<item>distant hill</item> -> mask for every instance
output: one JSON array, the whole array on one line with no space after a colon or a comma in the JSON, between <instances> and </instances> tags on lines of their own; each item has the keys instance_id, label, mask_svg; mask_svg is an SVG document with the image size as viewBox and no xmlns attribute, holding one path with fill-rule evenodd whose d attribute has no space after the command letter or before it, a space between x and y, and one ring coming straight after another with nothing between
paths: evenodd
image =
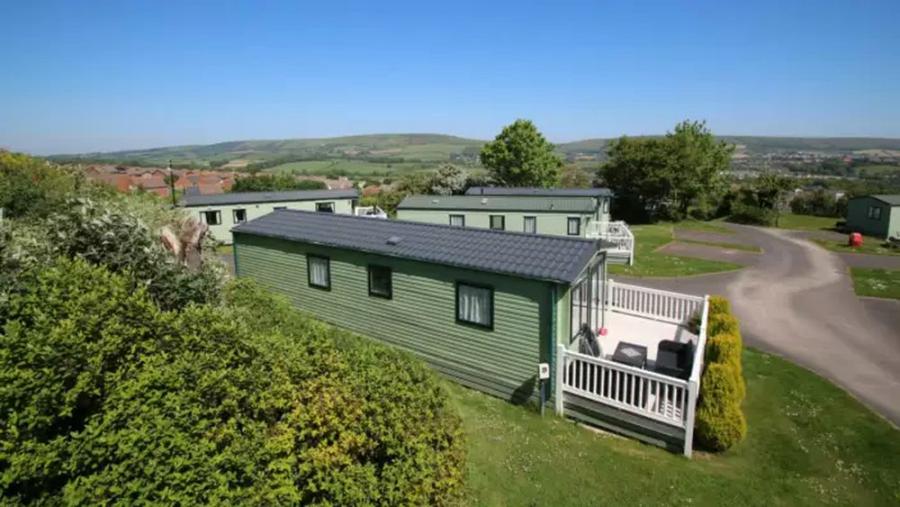
<instances>
[{"instance_id":1,"label":"distant hill","mask_svg":"<svg viewBox=\"0 0 900 507\"><path fill-rule=\"evenodd\" d=\"M359 160L385 164L409 162L431 165L450 160L458 162L476 164L478 152L485 141L439 134L375 134L328 138L232 141L208 145L190 145L114 152L56 155L48 158L60 161L75 161L117 163L136 165L163 165L170 159L177 164L193 163L203 165L238 167L253 163L301 160L333 160L338 159ZM744 136L719 136L723 140L738 145L739 152L754 156L772 153L805 151L832 154L843 154L875 150L900 151L900 139L874 138L823 138ZM557 152L568 157L603 159L609 139L586 139L557 145Z\"/></svg>"}]
</instances>

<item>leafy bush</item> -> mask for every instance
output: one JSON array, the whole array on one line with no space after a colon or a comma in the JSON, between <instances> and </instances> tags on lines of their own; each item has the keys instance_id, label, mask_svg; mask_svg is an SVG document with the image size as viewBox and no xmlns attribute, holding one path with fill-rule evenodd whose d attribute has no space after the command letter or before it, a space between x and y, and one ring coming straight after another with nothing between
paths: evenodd
<instances>
[{"instance_id":1,"label":"leafy bush","mask_svg":"<svg viewBox=\"0 0 900 507\"><path fill-rule=\"evenodd\" d=\"M709 315L718 314L731 314L731 307L730 303L726 297L718 295L714 295L709 297Z\"/></svg>"},{"instance_id":2,"label":"leafy bush","mask_svg":"<svg viewBox=\"0 0 900 507\"><path fill-rule=\"evenodd\" d=\"M145 287L153 300L164 309L180 308L192 302L199 303L213 302L218 300L223 272L220 264L213 259L204 263L199 270L194 271L176 262L172 255L165 250L150 227L122 202L103 203L88 199L71 199L46 221L27 225L16 224L7 235L0 244L0 264L10 266L5 276L15 277L15 268L44 264L59 256L84 259L92 264L105 266L114 272L130 274L135 288ZM16 289L12 279L2 292ZM153 216L162 222L162 216Z\"/></svg>"},{"instance_id":3,"label":"leafy bush","mask_svg":"<svg viewBox=\"0 0 900 507\"><path fill-rule=\"evenodd\" d=\"M708 319L707 330L708 336L713 336L725 333L739 335L739 325L737 319L729 313L716 313L710 312Z\"/></svg>"},{"instance_id":4,"label":"leafy bush","mask_svg":"<svg viewBox=\"0 0 900 507\"><path fill-rule=\"evenodd\" d=\"M745 417L738 403L733 400L739 395L733 380L734 374L730 366L714 363L708 365L701 387L701 399L705 400L698 408L696 416L695 431L698 443L704 448L714 451L725 451L744 438L747 429Z\"/></svg>"},{"instance_id":5,"label":"leafy bush","mask_svg":"<svg viewBox=\"0 0 900 507\"><path fill-rule=\"evenodd\" d=\"M0 149L0 208L4 209L4 219L32 216L40 217L48 215L55 210L84 182L80 174L27 155L12 153Z\"/></svg>"},{"instance_id":6,"label":"leafy bush","mask_svg":"<svg viewBox=\"0 0 900 507\"><path fill-rule=\"evenodd\" d=\"M0 315L0 404L5 410L0 422L0 497L11 503L75 504L136 503L266 505L277 504L359 505L446 504L454 501L461 487L463 458L459 422L447 405L445 394L428 368L402 354L311 320L246 281L228 287L226 308L193 305L180 312L160 312L143 289L133 290L132 280L81 260L62 260L41 271L23 273L24 290L8 301Z\"/></svg>"},{"instance_id":7,"label":"leafy bush","mask_svg":"<svg viewBox=\"0 0 900 507\"><path fill-rule=\"evenodd\" d=\"M738 335L727 333L723 333L708 338L705 354L707 363L715 363L729 366L734 374L734 383L737 389L737 398L742 401L745 397L746 393L746 386L742 374L742 364L741 360L742 348L741 337Z\"/></svg>"},{"instance_id":8,"label":"leafy bush","mask_svg":"<svg viewBox=\"0 0 900 507\"><path fill-rule=\"evenodd\" d=\"M723 296L710 297L710 304L707 330L708 336L704 353L706 366L701 381L695 424L695 430L698 442L701 446L713 451L724 451L742 439L746 432L746 422L741 408L741 404L746 394L746 387L742 374L742 342L738 322L730 312L730 303Z\"/></svg>"}]
</instances>

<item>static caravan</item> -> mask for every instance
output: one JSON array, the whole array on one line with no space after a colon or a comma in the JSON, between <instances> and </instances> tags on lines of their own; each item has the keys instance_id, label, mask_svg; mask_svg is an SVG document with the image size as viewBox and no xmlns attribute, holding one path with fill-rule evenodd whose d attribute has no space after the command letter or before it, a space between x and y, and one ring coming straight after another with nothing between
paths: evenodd
<instances>
[{"instance_id":1,"label":"static caravan","mask_svg":"<svg viewBox=\"0 0 900 507\"><path fill-rule=\"evenodd\" d=\"M345 190L276 191L270 192L243 192L203 195L199 194L185 194L181 200L180 206L187 208L190 213L209 226L210 236L225 244L232 244L232 236L230 232L232 227L280 209L290 209L305 210L339 214L352 214L358 198L357 189Z\"/></svg>"},{"instance_id":2,"label":"static caravan","mask_svg":"<svg viewBox=\"0 0 900 507\"><path fill-rule=\"evenodd\" d=\"M686 329L690 320L705 308L704 299L615 283L606 279L606 246L602 240L508 232L397 220L374 220L362 217L289 210L280 210L232 228L236 276L253 278L263 285L288 297L297 307L331 323L413 353L450 378L468 386L514 402L554 402L557 412L667 446L689 449L699 365L665 365L662 342L669 342L686 350L703 350L702 338ZM593 381L589 384L583 374L590 369ZM606 385L599 382L601 374L610 377ZM545 364L546 378L542 378L540 366Z\"/></svg>"},{"instance_id":3,"label":"static caravan","mask_svg":"<svg viewBox=\"0 0 900 507\"><path fill-rule=\"evenodd\" d=\"M633 259L633 236L625 223L611 221L609 212L612 193L607 189L553 189L473 187L463 196L443 196L421 195L408 196L397 207L397 217L402 219L461 227L474 227L537 234L603 239L610 243L609 256L611 262L622 261L630 263Z\"/></svg>"},{"instance_id":4,"label":"static caravan","mask_svg":"<svg viewBox=\"0 0 900 507\"><path fill-rule=\"evenodd\" d=\"M847 228L853 232L858 232L880 238L900 238L900 195L870 195L853 198L848 201L847 220Z\"/></svg>"}]
</instances>

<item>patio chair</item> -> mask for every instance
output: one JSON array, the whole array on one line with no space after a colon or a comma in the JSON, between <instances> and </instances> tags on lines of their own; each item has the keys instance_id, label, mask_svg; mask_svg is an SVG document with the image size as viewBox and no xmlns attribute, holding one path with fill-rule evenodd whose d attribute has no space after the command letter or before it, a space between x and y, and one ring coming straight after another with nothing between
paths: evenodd
<instances>
[{"instance_id":1,"label":"patio chair","mask_svg":"<svg viewBox=\"0 0 900 507\"><path fill-rule=\"evenodd\" d=\"M661 340L658 347L655 370L659 373L682 379L686 379L690 376L690 372L692 367L693 351L693 345L691 342L683 343L670 340Z\"/></svg>"},{"instance_id":2,"label":"patio chair","mask_svg":"<svg viewBox=\"0 0 900 507\"><path fill-rule=\"evenodd\" d=\"M583 324L578 334L579 344L579 352L594 357L602 357L602 348L596 335L587 324Z\"/></svg>"}]
</instances>

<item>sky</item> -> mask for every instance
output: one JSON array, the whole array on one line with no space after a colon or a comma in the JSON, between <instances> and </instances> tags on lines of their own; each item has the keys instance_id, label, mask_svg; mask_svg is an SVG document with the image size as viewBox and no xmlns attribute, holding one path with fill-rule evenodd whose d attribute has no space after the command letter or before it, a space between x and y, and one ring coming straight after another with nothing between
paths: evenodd
<instances>
[{"instance_id":1,"label":"sky","mask_svg":"<svg viewBox=\"0 0 900 507\"><path fill-rule=\"evenodd\" d=\"M665 132L684 119L706 120L713 133L735 135L856 136L900 137L900 1L698 1L542 2L514 1L314 2L80 1L0 0L0 147L39 154L90 152L241 140L337 136L353 134L425 132L488 139L517 118L531 118L552 142Z\"/></svg>"}]
</instances>

